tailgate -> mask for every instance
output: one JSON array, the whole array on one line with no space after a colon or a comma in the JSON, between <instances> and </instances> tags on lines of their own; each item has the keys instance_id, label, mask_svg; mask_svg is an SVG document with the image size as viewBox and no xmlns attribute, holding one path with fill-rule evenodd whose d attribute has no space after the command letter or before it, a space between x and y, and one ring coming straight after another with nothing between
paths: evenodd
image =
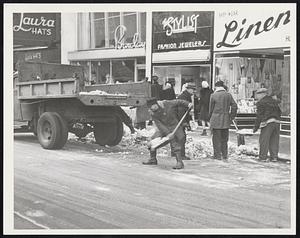
<instances>
[{"instance_id":1,"label":"tailgate","mask_svg":"<svg viewBox=\"0 0 300 238\"><path fill-rule=\"evenodd\" d=\"M130 83L110 84L103 84L88 86L85 87L85 91L79 93L79 99L86 105L93 106L97 106L101 105L106 106L110 106L114 105L121 106L140 106L145 105L147 100L151 97L151 84L148 82L143 81L143 82Z\"/></svg>"}]
</instances>

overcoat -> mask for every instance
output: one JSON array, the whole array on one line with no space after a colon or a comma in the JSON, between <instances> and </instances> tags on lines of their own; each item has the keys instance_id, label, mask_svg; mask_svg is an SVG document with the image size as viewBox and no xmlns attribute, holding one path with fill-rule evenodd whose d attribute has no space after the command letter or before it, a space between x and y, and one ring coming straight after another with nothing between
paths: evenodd
<instances>
[{"instance_id":1,"label":"overcoat","mask_svg":"<svg viewBox=\"0 0 300 238\"><path fill-rule=\"evenodd\" d=\"M208 121L209 111L209 107L210 97L213 92L211 89L207 88L203 88L200 90L200 94L199 111L199 120Z\"/></svg>"},{"instance_id":2,"label":"overcoat","mask_svg":"<svg viewBox=\"0 0 300 238\"><path fill-rule=\"evenodd\" d=\"M172 132L176 127L179 121L177 114L178 107L180 106L188 108L189 102L188 102L184 100L177 99L173 100L168 100L158 101L159 107L160 105L160 110L151 114L153 120L158 130L152 137L152 139L153 139L160 136L165 136ZM182 126L181 125L175 134L175 137L180 141L184 139L185 138L185 134Z\"/></svg>"},{"instance_id":3,"label":"overcoat","mask_svg":"<svg viewBox=\"0 0 300 238\"><path fill-rule=\"evenodd\" d=\"M224 88L220 87L211 95L210 100L209 109L210 127L213 129L227 129L230 127L231 121L236 116L237 110L237 105L232 96L230 93L226 92Z\"/></svg>"}]
</instances>

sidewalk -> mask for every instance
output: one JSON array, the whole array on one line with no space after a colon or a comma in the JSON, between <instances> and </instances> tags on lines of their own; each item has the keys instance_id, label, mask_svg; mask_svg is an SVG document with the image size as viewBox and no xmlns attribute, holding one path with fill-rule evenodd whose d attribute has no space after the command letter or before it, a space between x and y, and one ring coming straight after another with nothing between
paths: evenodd
<instances>
[{"instance_id":1,"label":"sidewalk","mask_svg":"<svg viewBox=\"0 0 300 238\"><path fill-rule=\"evenodd\" d=\"M280 136L280 140L279 155L279 159L284 160L291 160L291 149L290 138L285 136ZM257 135L249 136L245 136L245 145L256 145L258 149L259 147L259 135L255 134ZM209 140L211 140L211 136L210 135L206 136L201 136L202 131L201 127L198 127L195 131L189 132L187 134L194 138L206 138ZM236 144L237 146L237 136L235 132L230 130L229 137L229 141Z\"/></svg>"}]
</instances>

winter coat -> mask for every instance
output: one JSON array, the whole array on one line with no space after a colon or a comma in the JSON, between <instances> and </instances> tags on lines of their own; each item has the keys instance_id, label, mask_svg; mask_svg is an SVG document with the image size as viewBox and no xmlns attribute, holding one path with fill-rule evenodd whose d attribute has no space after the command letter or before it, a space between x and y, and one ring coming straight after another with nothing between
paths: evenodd
<instances>
[{"instance_id":1,"label":"winter coat","mask_svg":"<svg viewBox=\"0 0 300 238\"><path fill-rule=\"evenodd\" d=\"M164 90L162 90L161 100L171 100L176 99L176 97L175 92L173 87L169 88L168 88Z\"/></svg>"},{"instance_id":2,"label":"winter coat","mask_svg":"<svg viewBox=\"0 0 300 238\"><path fill-rule=\"evenodd\" d=\"M177 110L178 106L182 106L183 107L188 108L189 102L188 102L184 100L177 99L173 100L168 100L158 101L158 103L160 107L159 111L153 112L151 112L152 119L160 133L161 136L165 136L172 132L176 127L179 121L177 114ZM185 138L185 134L181 125L175 134L175 138L176 136L178 140L181 140Z\"/></svg>"},{"instance_id":3,"label":"winter coat","mask_svg":"<svg viewBox=\"0 0 300 238\"><path fill-rule=\"evenodd\" d=\"M255 132L259 127L261 122L266 122L268 119L273 118L277 120L280 120L281 115L281 111L277 100L275 100L270 96L266 96L259 100L256 105L257 107L257 114L254 127Z\"/></svg>"},{"instance_id":4,"label":"winter coat","mask_svg":"<svg viewBox=\"0 0 300 238\"><path fill-rule=\"evenodd\" d=\"M161 85L157 83L153 83L151 86L151 97L154 97L159 100L161 99L162 89L162 85Z\"/></svg>"},{"instance_id":5,"label":"winter coat","mask_svg":"<svg viewBox=\"0 0 300 238\"><path fill-rule=\"evenodd\" d=\"M199 120L208 121L209 113L209 107L210 97L213 92L211 89L207 88L203 88L200 90L200 94L199 111L200 115L199 116Z\"/></svg>"},{"instance_id":6,"label":"winter coat","mask_svg":"<svg viewBox=\"0 0 300 238\"><path fill-rule=\"evenodd\" d=\"M192 102L192 95L194 95L190 93L186 90L185 90L176 98L179 99L184 100L190 102ZM200 100L198 98L195 94L194 96L194 110L195 114L197 114L199 110L199 105L198 101ZM186 108L182 107L178 107L178 116L180 120L186 111ZM187 123L192 119L190 115L188 115L185 120Z\"/></svg>"},{"instance_id":7,"label":"winter coat","mask_svg":"<svg viewBox=\"0 0 300 238\"><path fill-rule=\"evenodd\" d=\"M209 114L210 124L212 129L228 129L237 112L237 105L232 96L230 93L226 92L224 88L221 87L215 91L211 96L210 98L209 109Z\"/></svg>"}]
</instances>

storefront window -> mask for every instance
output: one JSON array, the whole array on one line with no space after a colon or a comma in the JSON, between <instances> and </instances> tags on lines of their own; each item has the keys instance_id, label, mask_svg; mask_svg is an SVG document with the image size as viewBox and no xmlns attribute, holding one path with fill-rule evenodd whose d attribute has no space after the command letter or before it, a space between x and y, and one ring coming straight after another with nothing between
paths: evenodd
<instances>
[{"instance_id":1,"label":"storefront window","mask_svg":"<svg viewBox=\"0 0 300 238\"><path fill-rule=\"evenodd\" d=\"M192 66L186 65L170 65L166 66L154 66L153 70L153 74L158 76L159 78L159 83L165 87L166 82L171 80L175 80L175 84L174 89L176 94L180 94L182 89L182 85L187 82L195 82L197 90L197 95L199 96L200 89L202 80L206 80L210 85L210 65L190 65Z\"/></svg>"},{"instance_id":2,"label":"storefront window","mask_svg":"<svg viewBox=\"0 0 300 238\"><path fill-rule=\"evenodd\" d=\"M92 62L91 73L91 77L93 78L90 80L97 84L102 84L106 82L106 78L110 73L110 61L94 61L96 62Z\"/></svg>"},{"instance_id":3,"label":"storefront window","mask_svg":"<svg viewBox=\"0 0 300 238\"><path fill-rule=\"evenodd\" d=\"M120 13L109 13L108 22L109 41L109 47L114 47L115 45L115 32L116 28L120 25Z\"/></svg>"},{"instance_id":4,"label":"storefront window","mask_svg":"<svg viewBox=\"0 0 300 238\"><path fill-rule=\"evenodd\" d=\"M137 19L136 17L137 13L133 12L125 12L123 16L123 21L126 28L126 35L125 42L130 43L133 41L133 37L136 32L137 34Z\"/></svg>"},{"instance_id":5,"label":"storefront window","mask_svg":"<svg viewBox=\"0 0 300 238\"><path fill-rule=\"evenodd\" d=\"M126 31L124 37L125 43L132 43L133 41L134 34L139 33L140 41L144 42L146 37L146 13L130 12L125 12L121 14L120 12L110 12L106 13L102 12L98 12L89 14L90 17L88 18L84 14L79 14L78 21L79 35L78 33L79 45L79 49L98 48L115 48L115 32L117 27L122 24L126 27ZM123 33L123 27L118 33L119 39ZM88 19L90 26L85 25ZM88 32L89 27L91 32ZM140 17L138 19L138 13ZM136 20L139 19L139 22ZM89 37L91 38L89 41ZM86 45L88 44L92 46Z\"/></svg>"},{"instance_id":6,"label":"storefront window","mask_svg":"<svg viewBox=\"0 0 300 238\"><path fill-rule=\"evenodd\" d=\"M122 82L129 82L134 81L134 68L135 70L134 60L113 60L112 63L112 76L114 80L115 83Z\"/></svg>"},{"instance_id":7,"label":"storefront window","mask_svg":"<svg viewBox=\"0 0 300 238\"><path fill-rule=\"evenodd\" d=\"M144 42L146 41L146 13L140 13L140 31L141 41Z\"/></svg>"},{"instance_id":8,"label":"storefront window","mask_svg":"<svg viewBox=\"0 0 300 238\"><path fill-rule=\"evenodd\" d=\"M216 80L222 80L228 88L228 91L231 93L238 104L239 113L256 113L255 102L255 93L258 89L263 87L268 89L268 94L279 100L282 100L282 80L284 69L284 61L280 59L272 59L266 58L262 59L256 58L217 58L215 71L216 73Z\"/></svg>"},{"instance_id":9,"label":"storefront window","mask_svg":"<svg viewBox=\"0 0 300 238\"><path fill-rule=\"evenodd\" d=\"M93 22L92 26L94 27L94 37L93 35L95 42L95 48L100 48L105 47L105 18L104 13L94 13Z\"/></svg>"}]
</instances>

